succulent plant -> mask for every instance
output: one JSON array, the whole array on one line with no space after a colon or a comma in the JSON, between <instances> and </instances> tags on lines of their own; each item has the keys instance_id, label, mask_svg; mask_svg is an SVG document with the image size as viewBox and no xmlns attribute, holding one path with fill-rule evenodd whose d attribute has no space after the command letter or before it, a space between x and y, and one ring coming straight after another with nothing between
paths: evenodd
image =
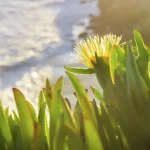
<instances>
[{"instance_id":1,"label":"succulent plant","mask_svg":"<svg viewBox=\"0 0 150 150\"><path fill-rule=\"evenodd\" d=\"M130 40L129 42L120 44L121 38L111 34L107 35L102 38L96 37L88 39L79 43L76 48L79 56L75 57L87 66L87 68L76 68L65 66L66 73L72 84L76 93L77 101L75 108L72 110L69 100L63 96L63 77L60 77L53 88L49 80L46 80L46 84L45 89L42 89L39 95L38 104L38 112L17 88L13 88L14 97L18 112L14 111L9 114L9 108L4 108L0 102L0 150L138 150L150 150L150 121L149 117L150 113L150 85L149 70L150 48L144 44L143 40L139 32L134 31L135 46ZM82 74L95 74L99 83L102 88L102 91L94 87L90 87L96 97L92 101L81 82L73 73ZM100 103L95 102L97 98Z\"/></svg>"}]
</instances>

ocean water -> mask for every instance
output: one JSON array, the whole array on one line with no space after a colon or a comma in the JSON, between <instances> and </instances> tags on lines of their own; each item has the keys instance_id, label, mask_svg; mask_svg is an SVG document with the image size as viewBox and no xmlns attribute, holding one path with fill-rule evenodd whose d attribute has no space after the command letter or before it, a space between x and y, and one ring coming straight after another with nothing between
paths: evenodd
<instances>
[{"instance_id":1,"label":"ocean water","mask_svg":"<svg viewBox=\"0 0 150 150\"><path fill-rule=\"evenodd\" d=\"M69 53L74 53L73 47L75 42L79 41L79 35L86 30L89 24L89 15L92 15L100 13L97 7L97 0L88 0L84 1L78 0L13 0L4 0L0 2L0 98L5 106L9 106L12 110L15 106L12 91L12 87L19 88L24 94L27 99L35 105L37 104L38 95L41 89L45 86L45 82L46 78L49 78L53 85L60 76L64 76L64 92L65 96L70 98L73 105L75 103L73 94L72 96L73 89L65 74L64 65L80 66L79 62L70 57ZM86 88L92 85L98 86L96 80L94 76L90 75L91 76L79 76L83 83ZM89 35L93 32L89 30Z\"/></svg>"}]
</instances>

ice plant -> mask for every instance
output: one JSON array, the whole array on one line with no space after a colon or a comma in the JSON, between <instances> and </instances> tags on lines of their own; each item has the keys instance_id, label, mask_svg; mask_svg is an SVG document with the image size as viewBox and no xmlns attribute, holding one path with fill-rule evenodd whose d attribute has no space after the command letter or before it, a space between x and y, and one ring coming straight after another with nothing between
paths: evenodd
<instances>
[{"instance_id":1,"label":"ice plant","mask_svg":"<svg viewBox=\"0 0 150 150\"><path fill-rule=\"evenodd\" d=\"M71 107L69 99L63 96L63 86L64 78L60 77L53 88L50 81L46 79L46 87L41 90L38 100L38 109L37 113L32 105L29 101L28 102L20 90L13 88L14 97L18 113L15 112L9 113L9 108L4 108L0 101L0 150L150 150L150 82L149 71L150 51L150 47L146 46L139 32L134 31L134 37L136 45L135 48L137 51L135 55L131 40L124 45L116 45L110 48L110 52L101 55L93 54L96 62L92 61L93 65L93 68L72 68L66 67L67 71L66 73L72 84L76 93L77 101L74 109ZM70 71L78 73L92 73L92 69L104 91L91 87L95 97L92 101L79 79L73 74ZM105 56L109 57L109 61L107 64L103 58ZM96 99L100 101L101 105L100 105L94 100ZM105 38L104 38L100 40L105 42ZM113 45L110 40L109 45ZM46 111L48 107L50 111ZM100 42L99 47L101 47L101 42Z\"/></svg>"},{"instance_id":2,"label":"ice plant","mask_svg":"<svg viewBox=\"0 0 150 150\"><path fill-rule=\"evenodd\" d=\"M91 37L86 40L84 40L79 43L75 46L75 50L77 51L78 55L76 57L77 59L89 68L93 68L93 64L92 61L94 62L96 61L95 54L99 57L103 57L104 59L108 60L109 56L109 54L110 50L113 45L119 45L119 44L121 40L122 36L117 36L110 33L100 38L99 36L94 36L93 38Z\"/></svg>"},{"instance_id":3,"label":"ice plant","mask_svg":"<svg viewBox=\"0 0 150 150\"><path fill-rule=\"evenodd\" d=\"M144 44L141 34L135 30L134 33L134 40L135 45L130 41L119 45L121 38L111 34L105 36L101 38L97 37L95 38L91 38L83 42L79 43L76 49L78 53L80 59L87 67L87 60L91 63L90 68L95 74L102 89L102 90L97 89L92 87L93 92L95 96L101 102L100 109L99 124L100 137L104 132L104 137L101 137L103 144L104 149L127 150L146 150L150 149L150 121L149 117L150 111L150 78L149 73L150 51L150 47ZM89 68L82 70L79 68L64 67L69 71L76 73L89 73ZM89 56L84 59L85 54ZM121 145L117 142L120 141ZM104 131L101 131L103 127Z\"/></svg>"}]
</instances>

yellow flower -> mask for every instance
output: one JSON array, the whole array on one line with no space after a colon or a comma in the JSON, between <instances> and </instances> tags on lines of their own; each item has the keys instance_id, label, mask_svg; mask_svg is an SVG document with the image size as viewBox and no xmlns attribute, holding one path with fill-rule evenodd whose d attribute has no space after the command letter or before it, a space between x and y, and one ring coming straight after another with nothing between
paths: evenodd
<instances>
[{"instance_id":1,"label":"yellow flower","mask_svg":"<svg viewBox=\"0 0 150 150\"><path fill-rule=\"evenodd\" d=\"M99 36L94 36L92 39L91 37L86 40L83 40L80 42L75 46L75 50L76 50L78 54L75 58L77 59L85 65L90 68L94 68L93 67L92 61L96 61L95 58L95 53L96 53L98 57L102 57L109 58L109 54L110 50L113 45L118 45L120 43L122 36L117 36L112 34L108 34L100 38Z\"/></svg>"}]
</instances>

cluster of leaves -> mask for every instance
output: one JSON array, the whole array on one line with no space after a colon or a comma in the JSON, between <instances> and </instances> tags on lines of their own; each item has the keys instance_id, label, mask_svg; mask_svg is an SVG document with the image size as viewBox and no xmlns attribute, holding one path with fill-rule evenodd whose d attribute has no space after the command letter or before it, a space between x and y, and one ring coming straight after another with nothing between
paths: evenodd
<instances>
[{"instance_id":1,"label":"cluster of leaves","mask_svg":"<svg viewBox=\"0 0 150 150\"><path fill-rule=\"evenodd\" d=\"M67 74L71 81L75 89L78 100L74 110L71 110L71 105L67 98L63 98L62 94L63 84L63 77L59 78L53 89L48 79L46 82L46 88L41 91L39 95L38 104L38 115L30 102L26 100L23 94L17 89L13 89L14 96L18 112L18 116L14 110L12 114L9 114L9 108L4 109L1 103L0 106L0 149L3 150L72 150L103 149L102 142L99 135L100 133L99 129L102 128L97 124L101 123L97 120L99 119L100 107L96 105L95 101L91 102L84 88L77 77L71 73L67 72ZM47 113L46 108L49 108Z\"/></svg>"},{"instance_id":2,"label":"cluster of leaves","mask_svg":"<svg viewBox=\"0 0 150 150\"><path fill-rule=\"evenodd\" d=\"M99 131L99 135L104 149L129 150L146 150L150 149L150 118L149 120L150 112L150 81L149 70L150 52L150 48L144 44L142 37L138 31L134 31L134 35L135 45L132 44L132 41L118 45L113 45L110 50L109 57L107 61L105 57L98 57L95 53L96 62L93 62L93 68L76 68L66 67L66 69L75 73L95 73L98 81L103 89L103 93L97 89L93 88L93 92L97 99L101 102L99 115L97 119L98 123Z\"/></svg>"},{"instance_id":3,"label":"cluster of leaves","mask_svg":"<svg viewBox=\"0 0 150 150\"><path fill-rule=\"evenodd\" d=\"M136 46L133 47L131 41L125 44L112 46L109 56L109 63L105 61L105 58L95 56L96 60L93 64L94 68L84 69L65 67L68 72L66 72L75 90L77 101L75 108L72 110L68 99L63 97L62 93L63 87L63 77L59 78L53 89L48 79L46 82L46 88L40 92L38 102L38 109L37 114L31 103L27 101L21 92L17 89L13 89L13 91L18 113L14 111L10 114L8 108L4 109L1 103L0 106L0 150L138 150L150 150L150 121L149 117L150 111L150 94L149 90L150 86L149 71L150 48L145 45L140 34L134 30L134 34ZM100 101L100 105L93 100L91 101L85 89L77 77L71 72L83 74L94 73L104 91L99 91L97 88L91 87L94 95ZM47 107L49 111L45 111Z\"/></svg>"}]
</instances>

